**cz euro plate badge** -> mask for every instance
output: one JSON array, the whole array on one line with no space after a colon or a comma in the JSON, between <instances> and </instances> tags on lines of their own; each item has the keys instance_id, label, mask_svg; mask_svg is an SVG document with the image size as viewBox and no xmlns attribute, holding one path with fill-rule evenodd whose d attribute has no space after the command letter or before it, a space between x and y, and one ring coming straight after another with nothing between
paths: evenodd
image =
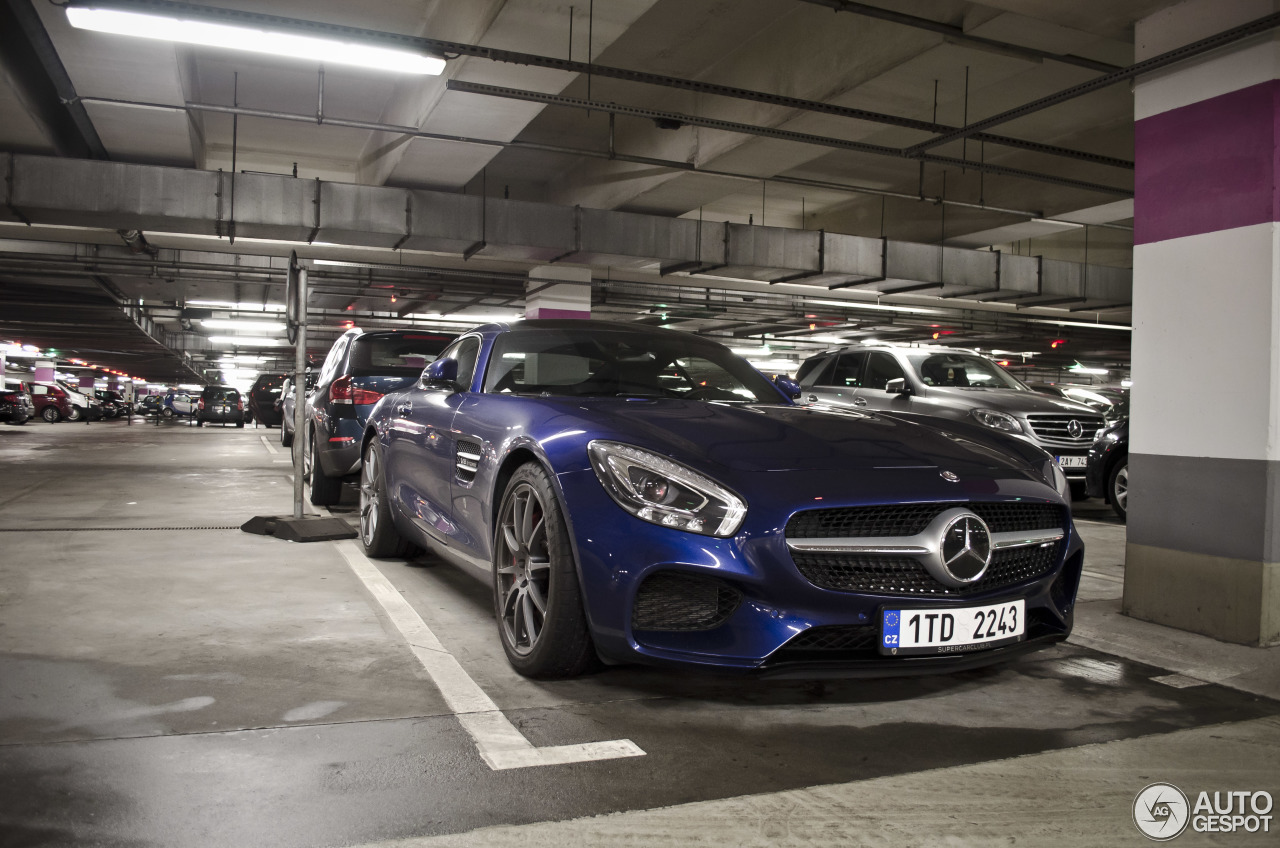
<instances>
[{"instance_id":1,"label":"cz euro plate badge","mask_svg":"<svg viewBox=\"0 0 1280 848\"><path fill-rule=\"evenodd\" d=\"M1023 640L1025 636L1025 600L1019 599L989 606L962 608L882 608L881 613L882 632L879 653L889 655L930 655L971 652Z\"/></svg>"}]
</instances>

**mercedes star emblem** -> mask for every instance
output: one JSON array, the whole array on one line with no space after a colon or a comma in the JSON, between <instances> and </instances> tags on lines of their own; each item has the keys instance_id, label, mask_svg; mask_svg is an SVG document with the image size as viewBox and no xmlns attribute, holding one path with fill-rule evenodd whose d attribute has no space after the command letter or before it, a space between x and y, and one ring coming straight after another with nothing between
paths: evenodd
<instances>
[{"instance_id":1,"label":"mercedes star emblem","mask_svg":"<svg viewBox=\"0 0 1280 848\"><path fill-rule=\"evenodd\" d=\"M959 482L959 476L949 470L945 470L940 472L940 476L945 480L949 482Z\"/></svg>"},{"instance_id":2,"label":"mercedes star emblem","mask_svg":"<svg viewBox=\"0 0 1280 848\"><path fill-rule=\"evenodd\" d=\"M941 544L941 557L944 568L953 579L962 583L973 583L981 578L989 566L992 554L990 534L986 525L978 516L971 513L962 513L951 520L944 529Z\"/></svg>"},{"instance_id":3,"label":"mercedes star emblem","mask_svg":"<svg viewBox=\"0 0 1280 848\"><path fill-rule=\"evenodd\" d=\"M1081 437L1083 433L1083 428L1081 424L1078 420L1073 419L1068 422L1067 431L1070 437L1074 439L1077 439Z\"/></svg>"}]
</instances>

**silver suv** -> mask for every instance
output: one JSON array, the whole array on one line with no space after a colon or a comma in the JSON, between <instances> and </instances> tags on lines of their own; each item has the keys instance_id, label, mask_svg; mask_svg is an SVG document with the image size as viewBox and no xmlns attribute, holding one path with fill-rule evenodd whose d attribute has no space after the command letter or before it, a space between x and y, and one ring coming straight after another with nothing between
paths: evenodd
<instances>
[{"instance_id":1,"label":"silver suv","mask_svg":"<svg viewBox=\"0 0 1280 848\"><path fill-rule=\"evenodd\" d=\"M1005 371L997 363L972 350L931 347L904 347L888 345L855 345L811 357L803 363L796 376L802 388L801 403L859 407L870 411L905 412L981 424L994 430L1029 440L1054 456L1068 479L1082 487L1086 472L1087 457L1095 432L1104 425L1103 416L1083 404L1034 392Z\"/></svg>"}]
</instances>

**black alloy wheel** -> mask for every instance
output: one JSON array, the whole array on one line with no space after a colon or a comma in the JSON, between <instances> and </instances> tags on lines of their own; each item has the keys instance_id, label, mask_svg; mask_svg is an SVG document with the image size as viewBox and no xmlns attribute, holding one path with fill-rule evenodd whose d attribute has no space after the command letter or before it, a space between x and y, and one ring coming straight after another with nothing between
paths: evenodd
<instances>
[{"instance_id":1,"label":"black alloy wheel","mask_svg":"<svg viewBox=\"0 0 1280 848\"><path fill-rule=\"evenodd\" d=\"M387 496L381 451L375 438L369 442L364 451L360 481L359 520L359 535L367 556L374 558L403 557L409 553L411 545L394 526Z\"/></svg>"},{"instance_id":2,"label":"black alloy wheel","mask_svg":"<svg viewBox=\"0 0 1280 848\"><path fill-rule=\"evenodd\" d=\"M547 472L539 464L530 462L520 467L509 481L500 506L494 546L494 598L501 642L511 665L523 676L547 679L577 676L593 668L597 661L583 609L581 593L566 524Z\"/></svg>"},{"instance_id":3,"label":"black alloy wheel","mask_svg":"<svg viewBox=\"0 0 1280 848\"><path fill-rule=\"evenodd\" d=\"M340 500L342 479L325 476L317 455L316 433L312 433L311 438L304 443L306 449L303 457L304 480L307 484L310 503L317 506L335 506Z\"/></svg>"},{"instance_id":4,"label":"black alloy wheel","mask_svg":"<svg viewBox=\"0 0 1280 848\"><path fill-rule=\"evenodd\" d=\"M1118 462L1112 470L1108 479L1108 494L1113 509L1122 521L1127 521L1128 469L1127 471L1127 457Z\"/></svg>"}]
</instances>

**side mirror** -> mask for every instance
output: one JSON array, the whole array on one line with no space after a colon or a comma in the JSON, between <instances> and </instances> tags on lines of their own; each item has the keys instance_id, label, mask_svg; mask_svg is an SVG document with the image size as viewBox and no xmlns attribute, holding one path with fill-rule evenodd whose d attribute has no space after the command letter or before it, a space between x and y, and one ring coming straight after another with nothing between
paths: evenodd
<instances>
[{"instance_id":1,"label":"side mirror","mask_svg":"<svg viewBox=\"0 0 1280 848\"><path fill-rule=\"evenodd\" d=\"M458 376L458 361L451 358L435 359L424 369L419 382L422 387L455 387Z\"/></svg>"},{"instance_id":2,"label":"side mirror","mask_svg":"<svg viewBox=\"0 0 1280 848\"><path fill-rule=\"evenodd\" d=\"M800 398L802 392L801 386L795 381L783 375L776 375L773 381L776 386L787 396L792 399Z\"/></svg>"},{"instance_id":3,"label":"side mirror","mask_svg":"<svg viewBox=\"0 0 1280 848\"><path fill-rule=\"evenodd\" d=\"M887 381L885 389L885 392L889 394L897 394L907 396L912 395L912 390L904 378L895 378Z\"/></svg>"}]
</instances>

